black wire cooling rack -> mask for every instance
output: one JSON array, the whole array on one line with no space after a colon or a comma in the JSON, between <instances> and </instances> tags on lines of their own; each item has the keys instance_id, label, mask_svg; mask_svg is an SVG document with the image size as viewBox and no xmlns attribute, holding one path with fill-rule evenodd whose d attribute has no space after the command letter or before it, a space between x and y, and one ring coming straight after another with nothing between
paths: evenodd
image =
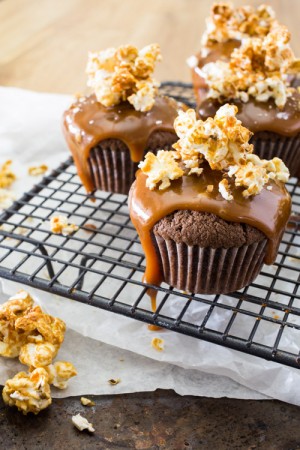
<instances>
[{"instance_id":1,"label":"black wire cooling rack","mask_svg":"<svg viewBox=\"0 0 300 450\"><path fill-rule=\"evenodd\" d=\"M142 282L145 261L138 237L129 219L126 196L98 191L93 198L86 195L71 159L61 165L16 202L0 216L0 277L28 285L84 303L169 329L184 334L294 367L300 367L300 231L300 190L295 179L287 184L293 199L293 213L283 238L275 264L271 266L265 266L253 284L240 291L225 296L219 295L208 296L187 294L163 285L157 289L157 311L153 313L147 293L148 286ZM70 236L56 235L50 232L49 219L58 214L67 216L70 222L78 225L80 229ZM192 86L181 83L164 83L163 91L193 106Z\"/></svg>"}]
</instances>

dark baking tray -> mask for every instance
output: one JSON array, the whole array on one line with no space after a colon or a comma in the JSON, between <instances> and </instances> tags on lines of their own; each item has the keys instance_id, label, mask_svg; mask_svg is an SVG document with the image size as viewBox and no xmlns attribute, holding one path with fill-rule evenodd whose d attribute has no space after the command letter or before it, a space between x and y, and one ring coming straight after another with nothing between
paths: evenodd
<instances>
[{"instance_id":1,"label":"dark baking tray","mask_svg":"<svg viewBox=\"0 0 300 450\"><path fill-rule=\"evenodd\" d=\"M300 348L300 234L299 230L300 188L294 178L287 185L293 199L293 215L284 235L275 264L271 266L264 266L258 278L249 286L240 291L225 296L215 295L211 296L191 295L175 290L164 284L157 289L158 306L156 312L152 313L150 302L146 292L149 286L142 282L145 261L139 240L129 218L126 196L98 191L94 201L85 192L76 173L73 163L70 158L24 195L0 216L0 223L5 226L0 231L0 277L11 280L135 319L260 357L298 368L300 364L299 352ZM49 227L49 218L60 213L68 216L70 221L79 225L79 229L74 235L65 237L52 234ZM162 91L193 106L193 92L190 84L168 82L163 84ZM88 228L91 223L96 227L95 231Z\"/></svg>"}]
</instances>

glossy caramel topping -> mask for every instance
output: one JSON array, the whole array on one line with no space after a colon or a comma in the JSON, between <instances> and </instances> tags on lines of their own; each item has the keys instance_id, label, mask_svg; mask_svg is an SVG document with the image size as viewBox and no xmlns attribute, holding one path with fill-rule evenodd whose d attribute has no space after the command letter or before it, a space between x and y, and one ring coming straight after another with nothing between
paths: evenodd
<instances>
[{"instance_id":1,"label":"glossy caramel topping","mask_svg":"<svg viewBox=\"0 0 300 450\"><path fill-rule=\"evenodd\" d=\"M235 104L238 108L237 118L242 121L243 125L254 133L261 131L268 131L289 137L297 135L300 131L300 93L295 90L292 96L288 98L284 107L280 109L276 107L273 98L266 102L259 102L253 98L250 97L249 101L244 103L242 101L234 99L232 100L226 100L226 103ZM216 99L205 99L200 104L198 109L199 117L204 120L209 117L213 117L222 104ZM203 90L202 92L202 99L203 97Z\"/></svg>"},{"instance_id":2,"label":"glossy caramel topping","mask_svg":"<svg viewBox=\"0 0 300 450\"><path fill-rule=\"evenodd\" d=\"M246 199L242 195L240 188L235 188L232 192L234 197L233 201L226 201L218 191L218 185L222 178L222 173L218 171L213 171L206 165L204 172L198 177L194 175L186 176L172 182L171 186L163 191L156 189L151 191L146 186L147 177L141 170L137 172L137 178L130 191L129 203L131 219L139 235L146 258L146 270L144 280L150 284L157 285L161 283L162 279L159 260L152 240L151 233L154 225L162 218L178 210L193 210L212 213L217 215L223 219L232 222L246 223L262 231L268 239L267 251L265 257L265 264L274 264L281 237L290 214L291 204L290 196L281 182L271 182L272 190L268 190L265 186L260 194ZM213 185L213 192L207 192L207 185Z\"/></svg>"},{"instance_id":3,"label":"glossy caramel topping","mask_svg":"<svg viewBox=\"0 0 300 450\"><path fill-rule=\"evenodd\" d=\"M98 103L94 94L74 104L64 113L63 124L63 130L69 147L73 155L79 175L88 192L92 192L94 188L89 169L88 161L90 150L100 142L106 139L118 139L125 143L129 149L132 161L137 162L141 160L144 154L150 135L156 131L161 131L174 132L173 123L178 114L178 109L185 106L168 97L158 96L152 109L146 112L137 111L127 101L112 107L106 107Z\"/></svg>"}]
</instances>

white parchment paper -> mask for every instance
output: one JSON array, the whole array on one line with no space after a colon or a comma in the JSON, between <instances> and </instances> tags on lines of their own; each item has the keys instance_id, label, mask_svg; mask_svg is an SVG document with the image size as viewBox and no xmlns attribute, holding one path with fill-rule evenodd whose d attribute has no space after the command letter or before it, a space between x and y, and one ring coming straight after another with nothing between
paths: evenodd
<instances>
[{"instance_id":1,"label":"white parchment paper","mask_svg":"<svg viewBox=\"0 0 300 450\"><path fill-rule=\"evenodd\" d=\"M267 361L169 331L152 332L142 323L66 299L26 287L46 311L61 318L66 321L68 328L66 339L57 358L71 360L78 369L79 375L71 381L68 390L55 392L54 396L65 396L81 394L99 394L147 391L159 388L172 388L180 394L202 395L214 397L226 396L240 398L274 398L300 405L300 394L299 390L300 374L298 370ZM58 95L40 94L12 88L0 88L0 161L10 157L16 164L20 180L13 186L17 194L30 187L35 180L26 176L26 168L34 162L48 163L52 169L69 155L61 133L60 126L62 112L70 103L70 97ZM21 364L2 359L0 369L0 383L13 374ZM15 283L2 280L5 294L1 296L0 302L21 287ZM165 342L165 350L159 353L151 347L151 339L155 336L163 338ZM295 351L299 350L300 340L293 334L286 333L282 340L288 347L292 341ZM202 314L204 306L200 304L187 312L186 321ZM224 310L224 316L214 317L215 325L219 327L228 319ZM274 338L272 326L264 328L266 340ZM121 383L113 387L106 382L111 378L121 378ZM174 298L168 313L172 314L172 310L181 299ZM239 325L241 332L245 324L242 321Z\"/></svg>"}]
</instances>

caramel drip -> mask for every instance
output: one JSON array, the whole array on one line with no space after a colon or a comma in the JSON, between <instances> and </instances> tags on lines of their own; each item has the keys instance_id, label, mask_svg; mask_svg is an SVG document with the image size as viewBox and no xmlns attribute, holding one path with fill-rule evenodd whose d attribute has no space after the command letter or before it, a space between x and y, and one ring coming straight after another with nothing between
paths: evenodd
<instances>
[{"instance_id":1,"label":"caramel drip","mask_svg":"<svg viewBox=\"0 0 300 450\"><path fill-rule=\"evenodd\" d=\"M228 103L235 104L238 108L237 118L242 121L243 126L249 129L254 133L261 131L267 131L290 137L297 135L300 131L300 93L295 91L291 97L288 97L287 101L284 107L280 109L276 106L273 100L270 100L266 102L259 102L251 97L248 102L244 103L238 100L227 100ZM200 118L204 120L209 117L213 117L221 105L219 101L214 99L207 99L201 102L198 110Z\"/></svg>"},{"instance_id":2,"label":"caramel drip","mask_svg":"<svg viewBox=\"0 0 300 450\"><path fill-rule=\"evenodd\" d=\"M217 171L212 171L208 166L200 176L184 176L180 179L173 181L170 187L162 192L157 189L151 191L146 186L146 176L141 170L137 172L137 178L131 189L129 201L131 219L139 235L142 246L146 256L146 269L144 281L152 285L158 285L163 281L159 259L151 235L153 227L160 219L178 210L193 210L212 213L217 215L223 219L232 222L246 223L262 231L268 237L268 244L264 262L268 264L274 264L282 234L290 214L291 206L290 196L282 183L271 182L272 190L263 189L261 193L251 198L243 198L241 188L235 188L233 192L234 201L227 202L218 191L218 184L222 178L222 174ZM209 194L206 189L207 185L214 185L213 191Z\"/></svg>"},{"instance_id":3,"label":"caramel drip","mask_svg":"<svg viewBox=\"0 0 300 450\"><path fill-rule=\"evenodd\" d=\"M125 143L129 149L132 161L139 162L143 157L150 135L156 131L161 131L174 132L173 123L178 114L178 108L185 106L178 103L174 100L168 97L161 96L157 97L154 105L150 111L146 112L137 111L127 101L113 107L105 107L97 101L95 95L92 95L74 104L64 113L63 122L63 130L69 147L72 153L80 177L87 191L92 192L94 188L88 162L90 150L100 142L106 139L118 139Z\"/></svg>"}]
</instances>

